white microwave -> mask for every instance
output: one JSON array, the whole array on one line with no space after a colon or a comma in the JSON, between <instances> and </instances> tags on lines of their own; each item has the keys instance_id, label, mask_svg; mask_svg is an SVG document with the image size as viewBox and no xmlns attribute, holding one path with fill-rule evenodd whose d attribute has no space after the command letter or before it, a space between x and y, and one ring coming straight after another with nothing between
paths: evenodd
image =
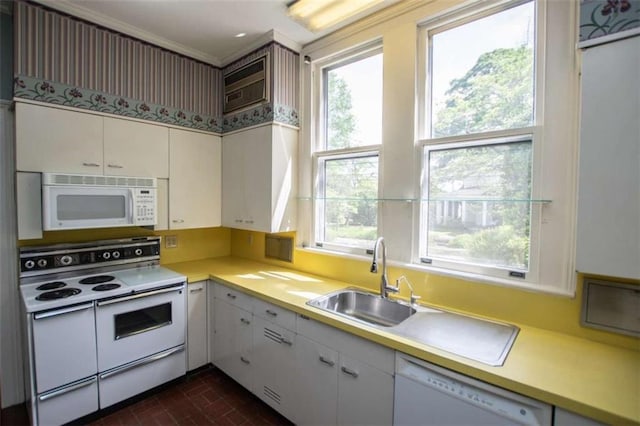
<instances>
[{"instance_id":1,"label":"white microwave","mask_svg":"<svg viewBox=\"0 0 640 426\"><path fill-rule=\"evenodd\" d=\"M155 178L109 176L75 175L52 173L43 173L42 184L43 230L80 229L131 226L154 226L157 222L157 184Z\"/></svg>"}]
</instances>

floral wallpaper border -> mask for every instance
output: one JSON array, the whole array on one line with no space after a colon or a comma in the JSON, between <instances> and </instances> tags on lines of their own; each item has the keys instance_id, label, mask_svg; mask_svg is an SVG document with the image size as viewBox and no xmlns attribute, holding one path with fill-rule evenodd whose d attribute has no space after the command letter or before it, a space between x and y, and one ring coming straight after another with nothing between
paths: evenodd
<instances>
[{"instance_id":1,"label":"floral wallpaper border","mask_svg":"<svg viewBox=\"0 0 640 426\"><path fill-rule=\"evenodd\" d=\"M580 26L579 41L585 41L594 39L604 36L617 33L635 28L640 27L640 0L580 0Z\"/></svg>"},{"instance_id":2,"label":"floral wallpaper border","mask_svg":"<svg viewBox=\"0 0 640 426\"><path fill-rule=\"evenodd\" d=\"M220 133L222 129L220 117L213 117L192 112L100 92L78 87L69 86L61 83L20 75L14 78L14 97L85 109L98 112L108 113L180 126L195 129Z\"/></svg>"},{"instance_id":3,"label":"floral wallpaper border","mask_svg":"<svg viewBox=\"0 0 640 426\"><path fill-rule=\"evenodd\" d=\"M14 97L107 113L157 122L217 133L221 133L238 130L247 127L270 122L277 122L294 126L299 126L298 112L294 108L284 105L274 105L269 103L233 114L229 114L223 117L214 117L114 95L27 76L19 75L14 78Z\"/></svg>"},{"instance_id":4,"label":"floral wallpaper border","mask_svg":"<svg viewBox=\"0 0 640 426\"><path fill-rule=\"evenodd\" d=\"M223 133L238 130L247 127L270 122L276 122L295 126L299 126L298 112L293 108L283 105L275 105L270 103L266 103L256 107L236 113L231 113L224 116L222 126Z\"/></svg>"}]
</instances>

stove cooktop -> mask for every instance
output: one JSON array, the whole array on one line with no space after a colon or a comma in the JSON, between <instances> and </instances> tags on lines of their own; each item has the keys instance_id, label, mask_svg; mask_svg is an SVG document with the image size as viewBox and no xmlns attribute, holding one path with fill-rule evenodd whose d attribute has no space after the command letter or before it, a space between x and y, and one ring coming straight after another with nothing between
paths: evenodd
<instances>
[{"instance_id":1,"label":"stove cooktop","mask_svg":"<svg viewBox=\"0 0 640 426\"><path fill-rule=\"evenodd\" d=\"M58 308L75 304L141 292L164 286L186 281L186 277L158 265L154 265L113 271L106 273L95 273L88 275L80 275L53 279L43 276L41 281L32 282L20 285L23 302L27 312L34 312Z\"/></svg>"}]
</instances>

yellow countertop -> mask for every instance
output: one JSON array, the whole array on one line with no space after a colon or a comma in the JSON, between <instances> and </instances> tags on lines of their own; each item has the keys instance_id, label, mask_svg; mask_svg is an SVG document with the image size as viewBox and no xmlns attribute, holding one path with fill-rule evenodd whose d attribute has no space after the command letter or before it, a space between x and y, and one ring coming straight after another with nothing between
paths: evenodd
<instances>
[{"instance_id":1,"label":"yellow countertop","mask_svg":"<svg viewBox=\"0 0 640 426\"><path fill-rule=\"evenodd\" d=\"M212 278L280 306L399 351L487 382L609 424L640 424L640 352L608 345L568 335L518 324L520 331L503 366L493 367L371 327L360 325L306 305L307 301L321 295L353 285L293 270L233 257L224 257L163 265L186 276L190 283Z\"/></svg>"}]
</instances>

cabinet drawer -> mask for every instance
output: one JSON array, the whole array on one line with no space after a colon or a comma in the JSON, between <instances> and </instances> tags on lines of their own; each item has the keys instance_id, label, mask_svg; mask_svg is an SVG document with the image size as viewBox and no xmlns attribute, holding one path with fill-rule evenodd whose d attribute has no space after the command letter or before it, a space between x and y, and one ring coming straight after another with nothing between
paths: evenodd
<instances>
[{"instance_id":1,"label":"cabinet drawer","mask_svg":"<svg viewBox=\"0 0 640 426\"><path fill-rule=\"evenodd\" d=\"M291 331L295 331L296 327L296 314L293 312L265 301L258 299L254 299L253 310L254 315L260 316L260 317Z\"/></svg>"},{"instance_id":2,"label":"cabinet drawer","mask_svg":"<svg viewBox=\"0 0 640 426\"><path fill-rule=\"evenodd\" d=\"M253 297L250 296L240 291L226 286L222 284L215 282L215 298L223 300L248 312L252 312L252 303Z\"/></svg>"},{"instance_id":3,"label":"cabinet drawer","mask_svg":"<svg viewBox=\"0 0 640 426\"><path fill-rule=\"evenodd\" d=\"M317 342L337 350L341 353L355 359L365 360L366 363L383 371L392 374L394 370L394 351L391 349L348 333L339 330L335 328L307 318L303 316L298 315L296 326L297 328L297 333Z\"/></svg>"}]
</instances>

